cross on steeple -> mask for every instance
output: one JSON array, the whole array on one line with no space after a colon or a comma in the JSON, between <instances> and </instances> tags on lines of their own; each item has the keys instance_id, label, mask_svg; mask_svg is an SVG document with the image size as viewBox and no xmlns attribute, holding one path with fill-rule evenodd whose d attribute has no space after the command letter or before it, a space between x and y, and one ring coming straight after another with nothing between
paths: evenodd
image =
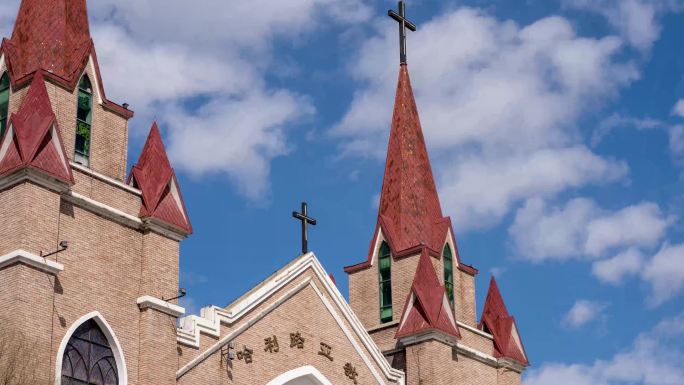
<instances>
[{"instance_id":1,"label":"cross on steeple","mask_svg":"<svg viewBox=\"0 0 684 385\"><path fill-rule=\"evenodd\" d=\"M388 15L395 20L400 24L399 32L400 42L400 60L401 64L407 64L406 43L406 30L407 28L412 31L415 32L417 29L416 25L407 19L405 13L405 6L404 1L399 1L398 6L399 10L398 14L395 10L388 10Z\"/></svg>"},{"instance_id":2,"label":"cross on steeple","mask_svg":"<svg viewBox=\"0 0 684 385\"><path fill-rule=\"evenodd\" d=\"M316 219L312 218L308 216L308 206L306 202L302 202L301 207L301 213L293 211L292 216L297 219L301 221L302 231L302 255L308 253L308 237L307 224L316 225Z\"/></svg>"}]
</instances>

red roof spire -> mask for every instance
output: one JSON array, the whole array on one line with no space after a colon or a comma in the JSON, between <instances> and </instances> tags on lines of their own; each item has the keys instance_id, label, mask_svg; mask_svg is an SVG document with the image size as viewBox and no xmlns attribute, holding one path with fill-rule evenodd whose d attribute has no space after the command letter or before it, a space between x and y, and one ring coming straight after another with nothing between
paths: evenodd
<instances>
[{"instance_id":1,"label":"red roof spire","mask_svg":"<svg viewBox=\"0 0 684 385\"><path fill-rule=\"evenodd\" d=\"M22 0L18 15L8 47L11 53L10 58L10 63L14 79L20 79L40 69L47 71L66 80L70 80L81 71L84 59L92 46L89 28L86 4L86 0Z\"/></svg>"},{"instance_id":2,"label":"red roof spire","mask_svg":"<svg viewBox=\"0 0 684 385\"><path fill-rule=\"evenodd\" d=\"M456 326L452 308L448 301L445 289L440 283L426 250L424 249L421 254L418 266L397 333L396 338L413 335L435 330L440 331L450 336L460 338L460 334Z\"/></svg>"},{"instance_id":3,"label":"red roof spire","mask_svg":"<svg viewBox=\"0 0 684 385\"><path fill-rule=\"evenodd\" d=\"M400 70L389 141L384 178L379 209L379 214L395 253L421 244L429 246L440 252L447 234L440 234L439 245L434 244L435 226L443 217L414 97L406 64L402 65Z\"/></svg>"},{"instance_id":4,"label":"red roof spire","mask_svg":"<svg viewBox=\"0 0 684 385\"><path fill-rule=\"evenodd\" d=\"M525 365L529 364L525 350L514 317L509 314L502 297L494 276L491 280L480 323L480 328L490 333L494 336L494 344L495 346L494 357L504 357L513 359Z\"/></svg>"},{"instance_id":5,"label":"red roof spire","mask_svg":"<svg viewBox=\"0 0 684 385\"><path fill-rule=\"evenodd\" d=\"M157 123L154 122L137 164L133 168L128 182L133 184L142 191L143 202L140 214L141 218L155 218L173 226L189 234L193 231L189 220L174 171L168 159Z\"/></svg>"},{"instance_id":6,"label":"red roof spire","mask_svg":"<svg viewBox=\"0 0 684 385\"><path fill-rule=\"evenodd\" d=\"M38 73L34 76L28 92L17 114L11 114L8 126L0 142L0 174L7 174L24 167L33 168L69 184L73 184L73 177L66 157L62 139L42 75Z\"/></svg>"}]
</instances>

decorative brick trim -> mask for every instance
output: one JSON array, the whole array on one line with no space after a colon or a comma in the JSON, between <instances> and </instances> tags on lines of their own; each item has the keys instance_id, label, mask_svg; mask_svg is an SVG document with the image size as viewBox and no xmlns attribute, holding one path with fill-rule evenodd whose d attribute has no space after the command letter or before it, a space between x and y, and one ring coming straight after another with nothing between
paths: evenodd
<instances>
[{"instance_id":1,"label":"decorative brick trim","mask_svg":"<svg viewBox=\"0 0 684 385\"><path fill-rule=\"evenodd\" d=\"M493 335L490 334L459 321L457 321L457 325L462 328L491 340L493 340L494 339Z\"/></svg>"},{"instance_id":2,"label":"decorative brick trim","mask_svg":"<svg viewBox=\"0 0 684 385\"><path fill-rule=\"evenodd\" d=\"M185 314L185 308L157 298L147 295L138 298L136 302L141 310L149 308L155 310L177 318Z\"/></svg>"},{"instance_id":3,"label":"decorative brick trim","mask_svg":"<svg viewBox=\"0 0 684 385\"><path fill-rule=\"evenodd\" d=\"M138 196L141 196L141 191L120 181L102 174L80 164L70 161L70 166L74 169L87 175L113 186L127 191Z\"/></svg>"},{"instance_id":4,"label":"decorative brick trim","mask_svg":"<svg viewBox=\"0 0 684 385\"><path fill-rule=\"evenodd\" d=\"M56 275L60 272L64 270L64 265L61 264L52 260L49 260L20 249L11 252L0 257L0 271L6 267L19 263L27 265L52 275Z\"/></svg>"},{"instance_id":5,"label":"decorative brick trim","mask_svg":"<svg viewBox=\"0 0 684 385\"><path fill-rule=\"evenodd\" d=\"M122 211L97 201L75 192L71 191L67 193L63 194L63 198L73 203L127 226L135 228L140 228L144 222L140 218L133 216Z\"/></svg>"}]
</instances>

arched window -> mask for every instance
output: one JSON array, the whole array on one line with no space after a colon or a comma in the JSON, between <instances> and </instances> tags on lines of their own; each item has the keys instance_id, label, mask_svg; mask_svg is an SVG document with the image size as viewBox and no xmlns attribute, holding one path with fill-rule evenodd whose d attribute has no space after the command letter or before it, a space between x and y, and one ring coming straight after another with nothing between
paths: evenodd
<instances>
[{"instance_id":1,"label":"arched window","mask_svg":"<svg viewBox=\"0 0 684 385\"><path fill-rule=\"evenodd\" d=\"M113 352L106 337L96 322L90 319L78 327L68 342L62 360L61 385L119 385L118 374L116 362Z\"/></svg>"},{"instance_id":2,"label":"arched window","mask_svg":"<svg viewBox=\"0 0 684 385\"><path fill-rule=\"evenodd\" d=\"M391 252L389 246L386 242L383 242L379 250L378 258L379 276L380 309L380 318L382 323L391 321L393 316L392 301L391 276Z\"/></svg>"},{"instance_id":3,"label":"arched window","mask_svg":"<svg viewBox=\"0 0 684 385\"><path fill-rule=\"evenodd\" d=\"M454 304L454 298L453 275L453 261L452 252L449 244L444 245L443 254L444 278L444 283L447 294L449 300L452 305Z\"/></svg>"},{"instance_id":4,"label":"arched window","mask_svg":"<svg viewBox=\"0 0 684 385\"><path fill-rule=\"evenodd\" d=\"M84 165L89 166L92 118L92 102L93 96L91 83L85 74L79 82L78 91L77 114L77 119L75 143L75 161Z\"/></svg>"},{"instance_id":5,"label":"arched window","mask_svg":"<svg viewBox=\"0 0 684 385\"><path fill-rule=\"evenodd\" d=\"M2 136L7 126L8 121L9 109L10 85L10 81L9 76L7 72L5 72L0 79L0 136Z\"/></svg>"}]
</instances>

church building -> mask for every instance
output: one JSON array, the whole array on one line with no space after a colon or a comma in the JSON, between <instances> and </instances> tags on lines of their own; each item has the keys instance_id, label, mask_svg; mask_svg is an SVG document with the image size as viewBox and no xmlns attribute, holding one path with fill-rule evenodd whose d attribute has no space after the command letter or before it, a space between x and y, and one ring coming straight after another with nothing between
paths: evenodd
<instances>
[{"instance_id":1,"label":"church building","mask_svg":"<svg viewBox=\"0 0 684 385\"><path fill-rule=\"evenodd\" d=\"M177 304L179 280L179 244L193 232L174 169L169 161L157 123L152 123L147 140L133 167L128 171L128 122L134 111L108 99L90 31L85 0L22 0L11 37L3 39L0 49L0 232L0 384L187 385L223 384L250 385L519 385L528 360L519 331L493 278L480 316L476 312L475 279L479 270L462 262L451 220L442 212L406 64L405 32L416 28L405 16L403 4L389 15L400 23L401 61L376 227L365 258L352 259L345 269L349 279L348 302L313 253L304 253L226 307L211 306L192 316Z\"/></svg>"}]
</instances>

